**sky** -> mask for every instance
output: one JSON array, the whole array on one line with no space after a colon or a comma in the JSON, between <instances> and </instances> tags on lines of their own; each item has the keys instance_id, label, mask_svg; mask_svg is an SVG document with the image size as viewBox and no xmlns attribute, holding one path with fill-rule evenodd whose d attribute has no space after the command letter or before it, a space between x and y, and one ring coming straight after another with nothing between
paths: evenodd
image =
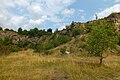
<instances>
[{"instance_id":1,"label":"sky","mask_svg":"<svg viewBox=\"0 0 120 80\"><path fill-rule=\"evenodd\" d=\"M120 12L120 0L0 0L0 26L3 28L7 28L16 30L20 27L27 30L32 29L36 27L39 29L45 29L52 28L53 30L57 29L61 30L61 29L65 28L65 26L69 24L73 21L78 22L86 22L92 20L94 20L96 13L98 16L98 18L102 18L107 16L113 12Z\"/></svg>"}]
</instances>

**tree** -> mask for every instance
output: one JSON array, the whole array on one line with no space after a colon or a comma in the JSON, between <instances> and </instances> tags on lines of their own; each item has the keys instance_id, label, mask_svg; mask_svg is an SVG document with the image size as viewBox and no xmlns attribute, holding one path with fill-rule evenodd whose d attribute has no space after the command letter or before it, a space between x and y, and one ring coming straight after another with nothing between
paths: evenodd
<instances>
[{"instance_id":1,"label":"tree","mask_svg":"<svg viewBox=\"0 0 120 80\"><path fill-rule=\"evenodd\" d=\"M74 26L73 25L74 25L74 22L71 23L71 25L66 25L67 35L72 36L72 31ZM72 25L72 26L71 26Z\"/></svg>"},{"instance_id":2,"label":"tree","mask_svg":"<svg viewBox=\"0 0 120 80\"><path fill-rule=\"evenodd\" d=\"M0 29L1 30L3 30L1 26Z\"/></svg>"},{"instance_id":3,"label":"tree","mask_svg":"<svg viewBox=\"0 0 120 80\"><path fill-rule=\"evenodd\" d=\"M27 30L23 30L22 33L24 35L28 35L28 31Z\"/></svg>"},{"instance_id":4,"label":"tree","mask_svg":"<svg viewBox=\"0 0 120 80\"><path fill-rule=\"evenodd\" d=\"M18 34L22 34L22 28L18 28Z\"/></svg>"},{"instance_id":5,"label":"tree","mask_svg":"<svg viewBox=\"0 0 120 80\"><path fill-rule=\"evenodd\" d=\"M16 32L12 29L8 30L14 32Z\"/></svg>"},{"instance_id":6,"label":"tree","mask_svg":"<svg viewBox=\"0 0 120 80\"><path fill-rule=\"evenodd\" d=\"M39 37L39 32L38 28L33 28L35 29L30 29L28 32L28 36L31 37Z\"/></svg>"},{"instance_id":7,"label":"tree","mask_svg":"<svg viewBox=\"0 0 120 80\"><path fill-rule=\"evenodd\" d=\"M87 48L90 54L91 53L95 55L95 56L99 56L100 58L100 66L102 64L104 57L105 59L108 55L107 56L103 56L103 55L105 52L106 51L109 49L111 49L115 48L118 42L118 37L112 24L111 25L106 23L104 23L99 26L93 27L91 32L88 37L87 44Z\"/></svg>"},{"instance_id":8,"label":"tree","mask_svg":"<svg viewBox=\"0 0 120 80\"><path fill-rule=\"evenodd\" d=\"M57 34L58 32L58 27L54 32L54 34Z\"/></svg>"},{"instance_id":9,"label":"tree","mask_svg":"<svg viewBox=\"0 0 120 80\"><path fill-rule=\"evenodd\" d=\"M45 34L50 35L52 34L52 29L50 28L48 30L47 28L47 33Z\"/></svg>"},{"instance_id":10,"label":"tree","mask_svg":"<svg viewBox=\"0 0 120 80\"><path fill-rule=\"evenodd\" d=\"M71 26L70 24L71 28L74 28L75 24L74 23L76 22L72 21Z\"/></svg>"},{"instance_id":11,"label":"tree","mask_svg":"<svg viewBox=\"0 0 120 80\"><path fill-rule=\"evenodd\" d=\"M7 28L5 29L3 30L5 31L9 31L9 29Z\"/></svg>"},{"instance_id":12,"label":"tree","mask_svg":"<svg viewBox=\"0 0 120 80\"><path fill-rule=\"evenodd\" d=\"M98 20L98 16L99 15L95 14L96 20Z\"/></svg>"},{"instance_id":13,"label":"tree","mask_svg":"<svg viewBox=\"0 0 120 80\"><path fill-rule=\"evenodd\" d=\"M46 31L52 33L52 29L50 28Z\"/></svg>"}]
</instances>

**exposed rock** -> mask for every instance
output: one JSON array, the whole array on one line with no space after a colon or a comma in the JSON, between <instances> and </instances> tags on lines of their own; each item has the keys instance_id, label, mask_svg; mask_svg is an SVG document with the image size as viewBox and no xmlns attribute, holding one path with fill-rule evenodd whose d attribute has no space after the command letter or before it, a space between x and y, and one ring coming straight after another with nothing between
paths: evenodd
<instances>
[{"instance_id":1,"label":"exposed rock","mask_svg":"<svg viewBox=\"0 0 120 80\"><path fill-rule=\"evenodd\" d=\"M12 39L12 43L17 45L20 41L24 41L28 39L28 37L23 35L22 36L15 32L11 31L0 31L0 39L8 38Z\"/></svg>"}]
</instances>

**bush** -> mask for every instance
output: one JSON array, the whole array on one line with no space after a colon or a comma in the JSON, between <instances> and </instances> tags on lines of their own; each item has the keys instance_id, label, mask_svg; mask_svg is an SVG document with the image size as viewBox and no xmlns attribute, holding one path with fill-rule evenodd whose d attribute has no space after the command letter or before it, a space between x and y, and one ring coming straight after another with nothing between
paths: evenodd
<instances>
[{"instance_id":1,"label":"bush","mask_svg":"<svg viewBox=\"0 0 120 80\"><path fill-rule=\"evenodd\" d=\"M4 46L0 45L0 56L5 55L9 55L10 53L11 52L9 47L8 46Z\"/></svg>"},{"instance_id":2,"label":"bush","mask_svg":"<svg viewBox=\"0 0 120 80\"><path fill-rule=\"evenodd\" d=\"M5 38L0 40L0 44L6 46L12 44L12 39L8 38Z\"/></svg>"},{"instance_id":3,"label":"bush","mask_svg":"<svg viewBox=\"0 0 120 80\"><path fill-rule=\"evenodd\" d=\"M16 45L11 45L9 46L10 52L17 52L21 49Z\"/></svg>"},{"instance_id":4,"label":"bush","mask_svg":"<svg viewBox=\"0 0 120 80\"><path fill-rule=\"evenodd\" d=\"M0 55L8 55L12 52L17 52L21 49L16 45L12 45L6 46L0 45Z\"/></svg>"},{"instance_id":5,"label":"bush","mask_svg":"<svg viewBox=\"0 0 120 80\"><path fill-rule=\"evenodd\" d=\"M66 50L66 47L64 47L60 49L61 55L65 55L66 53L65 54Z\"/></svg>"},{"instance_id":6,"label":"bush","mask_svg":"<svg viewBox=\"0 0 120 80\"><path fill-rule=\"evenodd\" d=\"M80 28L75 28L73 31L73 36L75 36L80 35L81 31Z\"/></svg>"},{"instance_id":7,"label":"bush","mask_svg":"<svg viewBox=\"0 0 120 80\"><path fill-rule=\"evenodd\" d=\"M55 47L54 46L54 45L50 43L42 43L38 45L37 46L35 50L35 52L46 52L44 51L49 50Z\"/></svg>"},{"instance_id":8,"label":"bush","mask_svg":"<svg viewBox=\"0 0 120 80\"><path fill-rule=\"evenodd\" d=\"M70 37L65 35L61 35L55 39L52 40L51 43L52 44L56 47L60 45L68 42L69 40L70 42Z\"/></svg>"},{"instance_id":9,"label":"bush","mask_svg":"<svg viewBox=\"0 0 120 80\"><path fill-rule=\"evenodd\" d=\"M52 51L47 50L43 53L46 55L51 55L52 53Z\"/></svg>"},{"instance_id":10,"label":"bush","mask_svg":"<svg viewBox=\"0 0 120 80\"><path fill-rule=\"evenodd\" d=\"M35 49L36 49L38 45L36 44L31 43L31 44L28 45L28 48Z\"/></svg>"},{"instance_id":11,"label":"bush","mask_svg":"<svg viewBox=\"0 0 120 80\"><path fill-rule=\"evenodd\" d=\"M22 48L26 47L28 44L28 42L26 41L20 41L18 44L19 47Z\"/></svg>"},{"instance_id":12,"label":"bush","mask_svg":"<svg viewBox=\"0 0 120 80\"><path fill-rule=\"evenodd\" d=\"M54 48L54 45L50 43L48 43L47 45L46 43L45 49L48 50Z\"/></svg>"}]
</instances>

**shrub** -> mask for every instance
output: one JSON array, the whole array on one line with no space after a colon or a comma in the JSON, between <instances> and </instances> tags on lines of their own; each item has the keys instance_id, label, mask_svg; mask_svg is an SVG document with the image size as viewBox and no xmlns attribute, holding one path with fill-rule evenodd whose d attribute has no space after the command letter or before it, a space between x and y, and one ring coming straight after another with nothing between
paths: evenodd
<instances>
[{"instance_id":1,"label":"shrub","mask_svg":"<svg viewBox=\"0 0 120 80\"><path fill-rule=\"evenodd\" d=\"M17 52L21 49L16 45L12 45L6 46L0 45L0 55L8 55L12 52Z\"/></svg>"},{"instance_id":2,"label":"shrub","mask_svg":"<svg viewBox=\"0 0 120 80\"><path fill-rule=\"evenodd\" d=\"M19 47L22 48L26 47L28 44L28 42L26 41L20 41L18 44Z\"/></svg>"},{"instance_id":3,"label":"shrub","mask_svg":"<svg viewBox=\"0 0 120 80\"><path fill-rule=\"evenodd\" d=\"M43 54L48 55L50 55L54 52L47 50L43 52L45 53Z\"/></svg>"},{"instance_id":4,"label":"shrub","mask_svg":"<svg viewBox=\"0 0 120 80\"><path fill-rule=\"evenodd\" d=\"M4 46L0 45L0 56L5 55L9 55L10 53L11 52L9 47L8 46Z\"/></svg>"},{"instance_id":5,"label":"shrub","mask_svg":"<svg viewBox=\"0 0 120 80\"><path fill-rule=\"evenodd\" d=\"M46 52L44 51L49 50L55 47L54 46L54 45L50 43L41 43L38 45L37 46L35 49L35 52Z\"/></svg>"},{"instance_id":6,"label":"shrub","mask_svg":"<svg viewBox=\"0 0 120 80\"><path fill-rule=\"evenodd\" d=\"M75 36L80 35L81 31L80 28L75 28L73 31L73 36Z\"/></svg>"},{"instance_id":7,"label":"shrub","mask_svg":"<svg viewBox=\"0 0 120 80\"><path fill-rule=\"evenodd\" d=\"M66 50L66 47L64 47L60 49L61 55L65 55L66 53L65 54Z\"/></svg>"},{"instance_id":8,"label":"shrub","mask_svg":"<svg viewBox=\"0 0 120 80\"><path fill-rule=\"evenodd\" d=\"M12 44L12 39L8 38L5 38L0 40L0 44L5 46L8 45Z\"/></svg>"},{"instance_id":9,"label":"shrub","mask_svg":"<svg viewBox=\"0 0 120 80\"><path fill-rule=\"evenodd\" d=\"M9 46L10 52L16 52L20 51L20 48L16 45L11 45Z\"/></svg>"},{"instance_id":10,"label":"shrub","mask_svg":"<svg viewBox=\"0 0 120 80\"><path fill-rule=\"evenodd\" d=\"M69 40L70 42L70 37L66 35L61 35L51 41L51 45L52 44L56 47L60 45L68 42Z\"/></svg>"},{"instance_id":11,"label":"shrub","mask_svg":"<svg viewBox=\"0 0 120 80\"><path fill-rule=\"evenodd\" d=\"M28 46L28 48L35 49L39 46L36 44L30 43Z\"/></svg>"},{"instance_id":12,"label":"shrub","mask_svg":"<svg viewBox=\"0 0 120 80\"><path fill-rule=\"evenodd\" d=\"M54 45L50 43L48 43L47 45L46 43L45 49L48 50L54 48Z\"/></svg>"}]
</instances>

